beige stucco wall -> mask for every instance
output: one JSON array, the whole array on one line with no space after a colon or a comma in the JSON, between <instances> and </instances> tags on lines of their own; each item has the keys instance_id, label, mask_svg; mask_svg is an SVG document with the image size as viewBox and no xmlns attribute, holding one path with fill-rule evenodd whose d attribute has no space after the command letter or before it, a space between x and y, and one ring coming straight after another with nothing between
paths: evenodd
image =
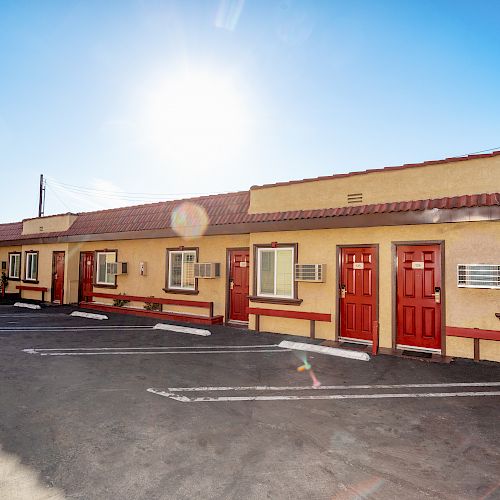
<instances>
[{"instance_id":1,"label":"beige stucco wall","mask_svg":"<svg viewBox=\"0 0 500 500\"><path fill-rule=\"evenodd\" d=\"M83 251L91 251L107 249L118 250L118 261L128 263L128 274L117 276L117 289L110 289L94 287L94 291L101 291L105 293L124 293L141 296L153 296L159 298L169 298L199 301L214 301L214 315L224 315L226 299L226 248L248 247L249 235L231 235L229 236L210 236L189 240L178 238L96 242L89 242L76 245L74 252L78 254ZM212 279L198 279L198 285L199 294L195 295L164 293L166 265L166 249L180 247L199 247L199 262L213 262L221 264L221 277ZM163 310L187 312L193 314L207 314L207 309L196 309L191 307L165 306ZM147 276L139 276L139 264L142 260L147 263ZM143 303L133 303L126 305L143 308ZM95 299L104 302L110 302L103 299ZM72 300L77 301L77 294Z\"/></svg>"},{"instance_id":2,"label":"beige stucco wall","mask_svg":"<svg viewBox=\"0 0 500 500\"><path fill-rule=\"evenodd\" d=\"M500 188L500 156L489 158L463 161L397 170L369 173L318 181L255 189L251 190L249 213L256 213L323 208L331 208L347 206L347 193L363 193L363 200L361 204L366 204L425 199L459 195L498 192Z\"/></svg>"},{"instance_id":3,"label":"beige stucco wall","mask_svg":"<svg viewBox=\"0 0 500 500\"><path fill-rule=\"evenodd\" d=\"M3 272L8 276L8 271L9 261L8 254L12 252L21 252L22 248L21 246L11 246L7 247L0 247L0 262L6 262L6 268ZM20 282L16 280L9 280L8 287L7 285L6 292L17 293L16 287ZM0 276L2 272L0 269Z\"/></svg>"},{"instance_id":4,"label":"beige stucco wall","mask_svg":"<svg viewBox=\"0 0 500 500\"><path fill-rule=\"evenodd\" d=\"M320 338L334 339L337 313L336 298L336 245L379 244L379 304L380 346L391 348L392 341L392 241L445 240L445 273L446 325L453 326L500 330L500 323L494 314L500 311L500 290L476 289L458 289L456 282L456 266L460 263L500 263L500 222L475 222L466 223L392 227L338 229L252 234L250 240L251 245L276 241L280 243L298 243L298 263L323 263L327 265L326 283L298 283L298 297L304 300L300 306L255 303L251 303L251 307L266 307L272 309L300 310L309 312L330 313L334 316L334 323L317 323L316 336ZM309 325L307 321L261 316L260 330L309 336ZM454 338L448 345L447 354L454 356L473 357L472 343L466 339ZM500 360L500 343L488 343L481 341L481 347L485 346L482 359ZM254 317L250 317L250 327L254 329Z\"/></svg>"},{"instance_id":5,"label":"beige stucco wall","mask_svg":"<svg viewBox=\"0 0 500 500\"><path fill-rule=\"evenodd\" d=\"M52 276L52 260L54 251L65 251L65 257L64 301L67 303L66 294L69 286L67 269L68 267L68 244L64 243L52 244L22 245L22 252L21 278L24 279L25 275L26 256L25 252L34 251L39 251L38 264L38 283L22 282L20 283L27 286L45 287L49 290L45 294L45 300L49 302L51 298ZM22 298L40 300L41 298L41 292L36 291L22 290Z\"/></svg>"},{"instance_id":6,"label":"beige stucco wall","mask_svg":"<svg viewBox=\"0 0 500 500\"><path fill-rule=\"evenodd\" d=\"M29 219L23 220L23 228L22 235L57 232L68 230L78 216L69 213L67 214Z\"/></svg>"}]
</instances>

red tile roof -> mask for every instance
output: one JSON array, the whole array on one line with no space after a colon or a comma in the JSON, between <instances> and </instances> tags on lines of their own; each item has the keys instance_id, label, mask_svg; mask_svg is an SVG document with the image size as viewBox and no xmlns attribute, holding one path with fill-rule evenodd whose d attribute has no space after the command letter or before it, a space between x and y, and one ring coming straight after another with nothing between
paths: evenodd
<instances>
[{"instance_id":1,"label":"red tile roof","mask_svg":"<svg viewBox=\"0 0 500 500\"><path fill-rule=\"evenodd\" d=\"M0 241L5 241L18 239L21 236L23 224L22 222L16 222L12 223L0 224Z\"/></svg>"},{"instance_id":2,"label":"red tile roof","mask_svg":"<svg viewBox=\"0 0 500 500\"><path fill-rule=\"evenodd\" d=\"M348 177L358 175L370 174L372 173L406 169L410 168L421 167L432 165L449 163L479 159L500 156L500 151L494 151L494 152L483 154L474 154L466 156L453 157L437 160L433 160L410 164L405 164L397 166L392 166L375 169L371 169L331 175L312 178L308 178L260 185L255 185L251 187L251 190L282 186L325 180L329 180L337 178Z\"/></svg>"},{"instance_id":3,"label":"red tile roof","mask_svg":"<svg viewBox=\"0 0 500 500\"><path fill-rule=\"evenodd\" d=\"M432 199L375 204L334 208L268 213L249 214L244 222L263 222L320 218L387 213L396 212L422 211L436 209L449 209L500 206L500 193L493 193L491 194L465 195L461 196Z\"/></svg>"},{"instance_id":4,"label":"red tile roof","mask_svg":"<svg viewBox=\"0 0 500 500\"><path fill-rule=\"evenodd\" d=\"M204 208L207 213L210 226L217 226L235 224L323 218L396 212L422 211L436 209L450 209L500 206L500 193L469 195L422 200L397 202L323 209L251 214L248 213L249 201L249 192L240 192L165 202L83 213L79 214L76 220L68 230L63 232L22 235L22 222L6 224L0 224L0 241L26 240L34 237L43 238L86 235L167 229L171 227L171 216L174 209L186 200Z\"/></svg>"}]
</instances>

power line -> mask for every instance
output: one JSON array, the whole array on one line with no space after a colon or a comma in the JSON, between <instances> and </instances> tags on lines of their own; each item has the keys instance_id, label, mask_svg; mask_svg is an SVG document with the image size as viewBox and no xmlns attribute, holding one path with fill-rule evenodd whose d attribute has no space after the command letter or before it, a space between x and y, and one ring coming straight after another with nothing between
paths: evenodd
<instances>
[{"instance_id":1,"label":"power line","mask_svg":"<svg viewBox=\"0 0 500 500\"><path fill-rule=\"evenodd\" d=\"M482 153L489 152L497 150L500 150L500 146L480 151L472 152L474 153L468 153L461 156L464 156L473 155Z\"/></svg>"},{"instance_id":2,"label":"power line","mask_svg":"<svg viewBox=\"0 0 500 500\"><path fill-rule=\"evenodd\" d=\"M123 191L94 188L82 186L66 183L50 178L51 183L65 188L82 191L88 192L110 194L116 195L122 197L131 197L144 199L148 197L166 197L175 196L198 195L208 195L214 193L197 193L193 192L187 193L157 193L135 192L127 192Z\"/></svg>"}]
</instances>

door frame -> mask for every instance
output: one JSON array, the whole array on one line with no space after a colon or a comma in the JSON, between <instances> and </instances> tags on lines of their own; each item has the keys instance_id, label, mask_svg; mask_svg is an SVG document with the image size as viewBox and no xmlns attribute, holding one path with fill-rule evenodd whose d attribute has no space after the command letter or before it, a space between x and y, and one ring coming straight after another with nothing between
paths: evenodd
<instances>
[{"instance_id":1,"label":"door frame","mask_svg":"<svg viewBox=\"0 0 500 500\"><path fill-rule=\"evenodd\" d=\"M230 300L230 253L233 251L241 251L245 250L248 251L249 261L248 270L249 268L249 286L250 284L250 247L231 247L226 249L226 276L225 283L226 293L224 322L227 324L231 322L229 318L231 305Z\"/></svg>"},{"instance_id":2,"label":"door frame","mask_svg":"<svg viewBox=\"0 0 500 500\"><path fill-rule=\"evenodd\" d=\"M374 243L372 244L354 244L350 245L348 244L336 245L336 276L335 285L336 289L335 293L336 301L335 299L337 313L336 316L334 337L334 341L338 341L340 337L341 317L341 304L340 291L341 269L341 260L342 256L341 253L343 248L374 248L376 253L375 263L377 270L377 274L375 286L376 292L376 304L375 311L376 321L379 322L379 286L380 280L379 257L379 243Z\"/></svg>"},{"instance_id":3,"label":"door frame","mask_svg":"<svg viewBox=\"0 0 500 500\"><path fill-rule=\"evenodd\" d=\"M446 356L446 314L445 261L445 240L419 240L415 241L391 241L391 257L392 263L391 268L391 282L392 320L392 351L398 351L396 347L397 343L397 273L398 269L397 254L397 246L416 246L439 245L440 249L441 277L441 356Z\"/></svg>"},{"instance_id":4,"label":"door frame","mask_svg":"<svg viewBox=\"0 0 500 500\"><path fill-rule=\"evenodd\" d=\"M56 273L55 254L64 254L64 276L62 290L62 295L60 305L64 305L64 296L65 292L64 288L64 283L66 275L66 251L62 250L52 251L52 264L51 287L51 302L54 302L54 289L55 291L54 282L54 277Z\"/></svg>"}]
</instances>

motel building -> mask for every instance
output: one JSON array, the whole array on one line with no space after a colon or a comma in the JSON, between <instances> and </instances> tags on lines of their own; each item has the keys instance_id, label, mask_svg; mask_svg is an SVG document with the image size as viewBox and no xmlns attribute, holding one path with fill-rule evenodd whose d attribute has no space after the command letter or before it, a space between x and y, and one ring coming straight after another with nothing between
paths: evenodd
<instances>
[{"instance_id":1,"label":"motel building","mask_svg":"<svg viewBox=\"0 0 500 500\"><path fill-rule=\"evenodd\" d=\"M398 355L413 352L442 361L457 357L500 362L500 151L489 153L253 187L247 191L92 212L55 215L0 225L0 263L9 280L6 293L58 304L77 304L88 309L156 317L166 320L207 324L227 324L264 332L271 332L323 339L327 345L359 344L371 350L373 341L380 352Z\"/></svg>"}]
</instances>

